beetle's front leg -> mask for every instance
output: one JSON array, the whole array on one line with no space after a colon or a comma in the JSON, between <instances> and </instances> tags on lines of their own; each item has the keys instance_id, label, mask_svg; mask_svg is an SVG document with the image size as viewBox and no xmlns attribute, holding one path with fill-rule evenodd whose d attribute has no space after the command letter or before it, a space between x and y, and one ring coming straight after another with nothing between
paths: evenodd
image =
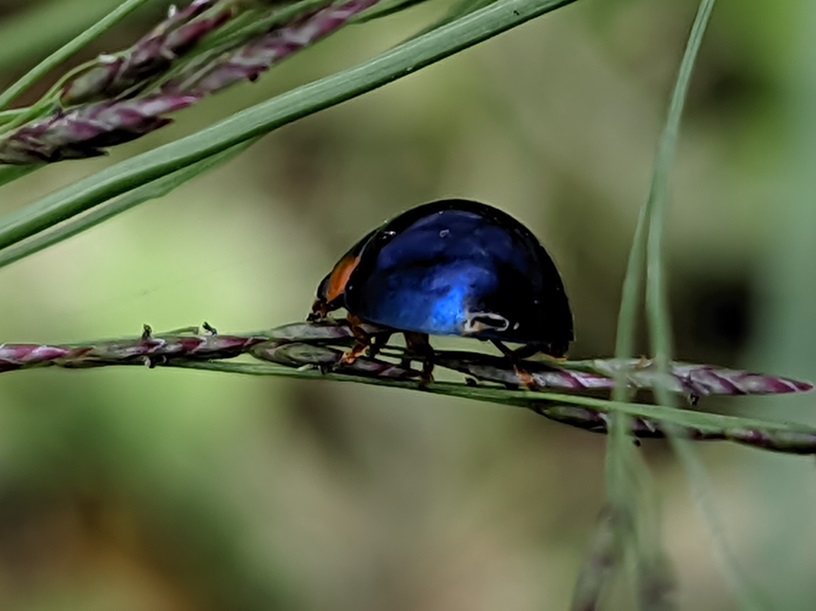
<instances>
[{"instance_id":1,"label":"beetle's front leg","mask_svg":"<svg viewBox=\"0 0 816 611\"><path fill-rule=\"evenodd\" d=\"M369 349L372 345L375 334L371 334L367 332L362 328L363 322L356 315L349 314L347 318L350 330L357 342L354 346L343 354L338 363L340 365L351 365Z\"/></svg>"}]
</instances>

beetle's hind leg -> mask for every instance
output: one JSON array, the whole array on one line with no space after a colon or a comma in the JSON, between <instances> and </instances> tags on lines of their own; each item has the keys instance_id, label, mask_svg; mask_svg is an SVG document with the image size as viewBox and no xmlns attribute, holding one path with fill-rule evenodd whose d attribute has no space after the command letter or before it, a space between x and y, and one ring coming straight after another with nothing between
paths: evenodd
<instances>
[{"instance_id":1,"label":"beetle's hind leg","mask_svg":"<svg viewBox=\"0 0 816 611\"><path fill-rule=\"evenodd\" d=\"M502 342L498 340L490 340L493 345L509 360L513 367L514 372L522 385L529 390L537 390L538 386L532 374L525 369L519 362L522 359L530 357L541 352L541 347L534 344L527 344L515 350L508 347Z\"/></svg>"},{"instance_id":2,"label":"beetle's hind leg","mask_svg":"<svg viewBox=\"0 0 816 611\"><path fill-rule=\"evenodd\" d=\"M429 334L411 332L404 332L407 347L406 356L403 360L402 365L406 368L410 366L410 362L412 355L422 361L421 385L425 386L433 381L434 358L435 354L433 349L429 342Z\"/></svg>"}]
</instances>

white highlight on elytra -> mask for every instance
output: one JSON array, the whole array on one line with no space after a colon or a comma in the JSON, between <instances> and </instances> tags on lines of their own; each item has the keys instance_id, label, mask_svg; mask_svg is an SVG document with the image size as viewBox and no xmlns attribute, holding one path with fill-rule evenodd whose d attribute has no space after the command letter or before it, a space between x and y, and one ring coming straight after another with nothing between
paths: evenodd
<instances>
[{"instance_id":1,"label":"white highlight on elytra","mask_svg":"<svg viewBox=\"0 0 816 611\"><path fill-rule=\"evenodd\" d=\"M465 335L478 333L486 330L505 331L510 327L510 321L502 316L489 312L467 312L466 319L462 330Z\"/></svg>"}]
</instances>

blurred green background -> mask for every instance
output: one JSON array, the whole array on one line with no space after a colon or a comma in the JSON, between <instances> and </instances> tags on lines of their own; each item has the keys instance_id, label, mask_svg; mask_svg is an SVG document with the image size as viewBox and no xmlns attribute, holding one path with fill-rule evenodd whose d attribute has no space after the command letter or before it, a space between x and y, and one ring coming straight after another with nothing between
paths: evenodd
<instances>
[{"instance_id":1,"label":"blurred green background","mask_svg":"<svg viewBox=\"0 0 816 611\"><path fill-rule=\"evenodd\" d=\"M0 609L165 610L229 609L453 611L566 609L603 500L604 438L561 426L526 412L409 392L324 383L133 368L87 371L42 370L4 375L0 381ZM223 331L245 331L302 319L309 309L317 283L342 252L372 226L412 205L453 194L492 202L524 221L543 240L561 268L575 311L578 338L573 356L611 354L622 276L638 209L644 200L666 104L696 5L692 0L586 0L364 97L278 130L241 157L158 201L153 201L49 250L0 271L0 341L58 342L137 334L146 321L159 331L209 321ZM816 6L808 0L792 0L783 4L719 2L698 63L673 179L669 234L671 293L678 357L816 379L816 238L816 61ZM816 471L812 460L725 445L697 446L709 468L727 537L746 572L780 610L815 609ZM0 212L7 213L84 175L197 129L293 86L362 61L425 26L447 6L437 0L394 18L351 27L272 71L257 84L238 87L178 116L176 125L114 151L108 158L57 164L3 189ZM663 510L665 541L675 568L680 610L735 610L682 472L663 442L642 446L654 471ZM113 0L1 1L0 6L0 76L3 86L117 3ZM700 407L814 422L812 396L706 402ZM159 19L166 6L156 1L88 49L77 61L127 46Z\"/></svg>"}]
</instances>

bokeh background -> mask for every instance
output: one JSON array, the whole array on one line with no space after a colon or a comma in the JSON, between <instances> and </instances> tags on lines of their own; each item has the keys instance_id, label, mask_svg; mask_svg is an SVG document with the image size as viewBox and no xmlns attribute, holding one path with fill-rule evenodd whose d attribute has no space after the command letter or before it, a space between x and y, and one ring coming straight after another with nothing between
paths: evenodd
<instances>
[{"instance_id":1,"label":"bokeh background","mask_svg":"<svg viewBox=\"0 0 816 611\"><path fill-rule=\"evenodd\" d=\"M604 438L558 425L522 411L411 392L330 383L254 378L192 371L131 369L76 371L46 370L7 374L0 381L0 608L18 610L394 610L453 611L566 609L604 497ZM645 199L659 131L696 2L689 0L585 0L354 101L276 131L238 159L170 194L0 272L0 341L72 341L137 334L145 321L160 331L209 321L223 331L246 331L303 319L320 278L347 247L380 221L421 202L454 194L495 203L534 228L559 264L574 307L578 336L573 356L610 355L623 271L638 208ZM672 305L678 356L816 379L816 200L816 41L816 7L808 0L773 4L721 1L715 10L694 79L672 184L669 248ZM700 447L727 538L749 579L768 593L773 609L816 609L816 470L812 461L723 444ZM238 87L178 116L176 125L116 150L107 158L58 164L3 189L0 212L7 213L84 175L203 127L284 90L367 59L424 26L448 6L437 0L393 18L350 28L280 66L256 84ZM643 445L663 507L665 545L675 566L679 609L720 611L738 608L710 550L710 539L677 461L662 442ZM114 0L0 1L0 82L5 85L118 2ZM703 403L702 408L813 422L814 398L805 396ZM125 47L157 21L167 6L158 0L104 37L77 60Z\"/></svg>"}]
</instances>

